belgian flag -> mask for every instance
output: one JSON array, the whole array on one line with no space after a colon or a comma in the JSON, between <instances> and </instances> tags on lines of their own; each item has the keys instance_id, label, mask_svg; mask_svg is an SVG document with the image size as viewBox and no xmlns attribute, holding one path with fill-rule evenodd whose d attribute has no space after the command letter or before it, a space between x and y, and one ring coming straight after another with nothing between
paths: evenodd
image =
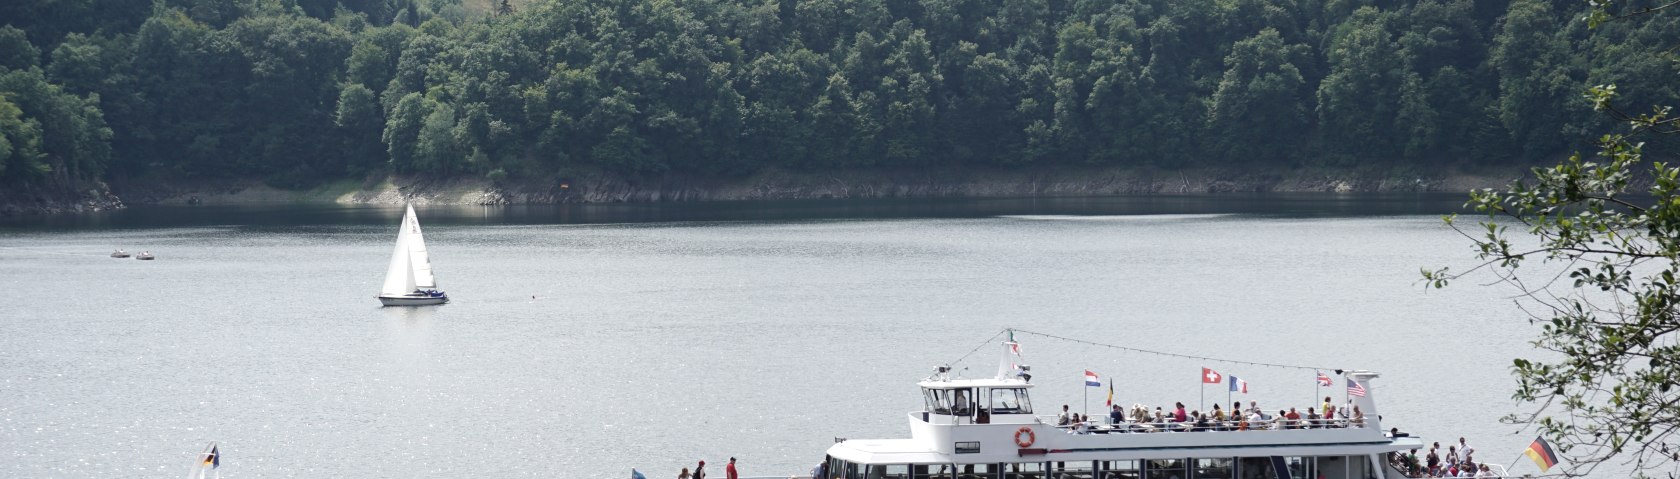
<instances>
[{"instance_id":1,"label":"belgian flag","mask_svg":"<svg viewBox=\"0 0 1680 479\"><path fill-rule=\"evenodd\" d=\"M1542 472L1546 472L1557 463L1557 457L1552 447L1545 441L1543 437L1539 437L1523 452L1541 468Z\"/></svg>"}]
</instances>

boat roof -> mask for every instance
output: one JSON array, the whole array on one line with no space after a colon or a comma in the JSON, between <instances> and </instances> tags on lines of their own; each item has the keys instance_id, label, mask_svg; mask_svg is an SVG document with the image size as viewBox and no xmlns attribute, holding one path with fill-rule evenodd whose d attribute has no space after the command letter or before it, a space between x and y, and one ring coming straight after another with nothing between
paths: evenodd
<instances>
[{"instance_id":1,"label":"boat roof","mask_svg":"<svg viewBox=\"0 0 1680 479\"><path fill-rule=\"evenodd\" d=\"M994 378L972 379L931 378L917 383L919 387L933 389L962 389L978 387L994 387L1027 388L1033 385L1021 379L1000 379Z\"/></svg>"},{"instance_id":2,"label":"boat roof","mask_svg":"<svg viewBox=\"0 0 1680 479\"><path fill-rule=\"evenodd\" d=\"M831 447L829 454L839 457L868 457L872 464L932 464L947 463L951 460L949 456L927 448L924 442L913 439L866 439L858 440L848 439ZM852 452L849 454L837 453L842 450Z\"/></svg>"}]
</instances>

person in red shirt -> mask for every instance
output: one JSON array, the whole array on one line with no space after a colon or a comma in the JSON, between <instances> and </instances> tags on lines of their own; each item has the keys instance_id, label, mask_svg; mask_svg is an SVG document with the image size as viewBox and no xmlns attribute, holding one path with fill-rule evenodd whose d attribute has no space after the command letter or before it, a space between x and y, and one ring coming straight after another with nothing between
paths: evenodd
<instances>
[{"instance_id":1,"label":"person in red shirt","mask_svg":"<svg viewBox=\"0 0 1680 479\"><path fill-rule=\"evenodd\" d=\"M735 465L736 459L733 457L731 457L726 467L726 479L739 479L738 473L737 473Z\"/></svg>"}]
</instances>

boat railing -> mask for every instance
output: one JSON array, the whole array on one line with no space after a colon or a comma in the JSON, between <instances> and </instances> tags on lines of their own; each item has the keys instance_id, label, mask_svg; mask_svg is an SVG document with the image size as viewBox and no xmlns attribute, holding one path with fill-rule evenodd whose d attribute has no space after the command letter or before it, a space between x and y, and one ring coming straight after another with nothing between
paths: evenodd
<instances>
[{"instance_id":1,"label":"boat railing","mask_svg":"<svg viewBox=\"0 0 1680 479\"><path fill-rule=\"evenodd\" d=\"M1192 422L1157 421L1142 422L1130 421L1110 425L1107 421L1090 421L1083 424L1085 432L1098 434L1113 433L1198 432L1223 431L1230 432L1329 429L1355 429L1365 427L1363 421L1342 418L1322 419L1278 420L1274 418L1255 423L1244 420L1207 421L1202 423ZM1079 428L1078 423L1068 425L1056 425L1057 428L1076 432ZM1052 417L1046 424L1055 424L1056 418Z\"/></svg>"},{"instance_id":2,"label":"boat railing","mask_svg":"<svg viewBox=\"0 0 1680 479\"><path fill-rule=\"evenodd\" d=\"M1505 466L1499 464L1485 463L1477 463L1478 466L1483 465L1487 466L1492 474L1497 478L1509 478L1520 477L1532 479L1552 477L1569 477L1565 474L1549 475L1535 475L1531 474L1518 476L1510 474ZM1436 475L1432 475L1427 471L1420 471L1415 473L1407 471L1405 467L1397 464L1390 464L1395 466L1392 472L1397 472L1400 477L1409 478L1421 478L1452 477L1454 476Z\"/></svg>"}]
</instances>

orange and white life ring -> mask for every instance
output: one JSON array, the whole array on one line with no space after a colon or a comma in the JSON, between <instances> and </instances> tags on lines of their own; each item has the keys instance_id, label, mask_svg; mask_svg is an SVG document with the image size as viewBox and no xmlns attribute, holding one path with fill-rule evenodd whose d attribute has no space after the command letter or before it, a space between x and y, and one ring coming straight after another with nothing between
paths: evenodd
<instances>
[{"instance_id":1,"label":"orange and white life ring","mask_svg":"<svg viewBox=\"0 0 1680 479\"><path fill-rule=\"evenodd\" d=\"M1025 448L1032 446L1036 440L1036 436L1033 430L1029 427L1023 426L1016 431L1014 439L1016 444L1020 447Z\"/></svg>"}]
</instances>

